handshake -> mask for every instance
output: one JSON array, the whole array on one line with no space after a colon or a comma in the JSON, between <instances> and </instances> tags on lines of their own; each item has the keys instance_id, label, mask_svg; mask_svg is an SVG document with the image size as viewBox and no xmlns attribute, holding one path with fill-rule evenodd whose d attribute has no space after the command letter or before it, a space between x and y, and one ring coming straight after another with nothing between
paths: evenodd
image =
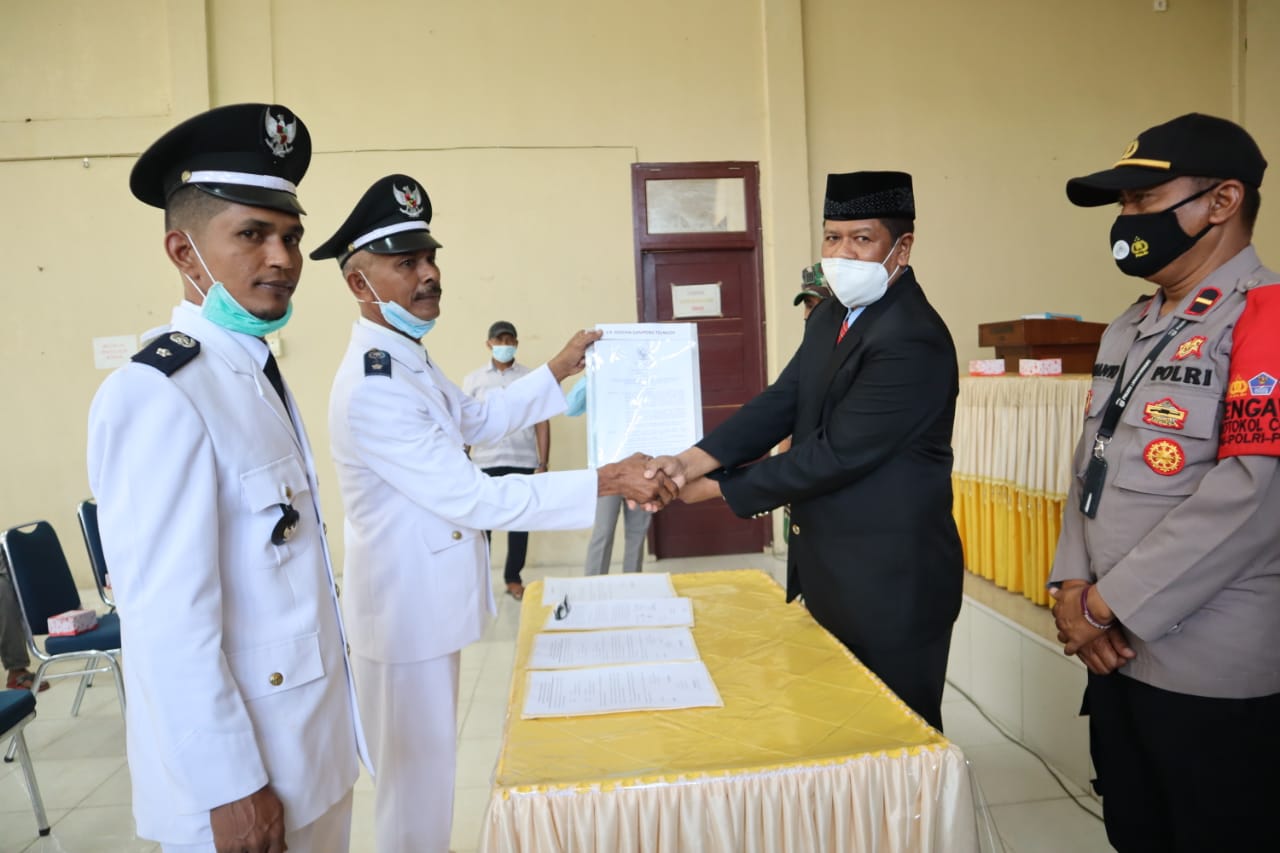
<instances>
[{"instance_id":1,"label":"handshake","mask_svg":"<svg viewBox=\"0 0 1280 853\"><path fill-rule=\"evenodd\" d=\"M656 512L678 497L688 504L720 495L719 483L705 478L704 474L718 467L719 463L703 451L695 447L674 456L652 457L638 453L618 462L604 465L597 469L599 496L622 495L630 508L640 507L650 512Z\"/></svg>"}]
</instances>

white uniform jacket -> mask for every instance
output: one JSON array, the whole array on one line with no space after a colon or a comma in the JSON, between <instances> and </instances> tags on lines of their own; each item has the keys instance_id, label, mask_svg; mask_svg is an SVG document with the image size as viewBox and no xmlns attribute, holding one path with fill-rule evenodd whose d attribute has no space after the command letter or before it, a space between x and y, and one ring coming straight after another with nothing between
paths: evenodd
<instances>
[{"instance_id":1,"label":"white uniform jacket","mask_svg":"<svg viewBox=\"0 0 1280 853\"><path fill-rule=\"evenodd\" d=\"M174 310L168 348L180 353L187 335L200 343L199 355L170 375L145 364L129 363L108 377L94 399L89 418L88 461L90 485L98 502L102 541L121 618L127 705L127 749L138 834L175 845L210 842L209 810L252 793L268 783L283 802L286 829L295 829L316 820L352 788L365 752L318 498L312 456L300 420L292 421L261 369L267 350L260 340L229 332L205 320L190 302ZM295 531L283 545L272 544L272 532L283 516L280 504L291 504L301 515Z\"/></svg>"},{"instance_id":2,"label":"white uniform jacket","mask_svg":"<svg viewBox=\"0 0 1280 853\"><path fill-rule=\"evenodd\" d=\"M429 360L426 350L404 336L362 319L354 325L351 343L335 378L330 405L332 450L345 506L345 604L353 653L385 664L428 660L457 651L480 637L488 614L495 611L484 530L579 529L593 525L597 487L596 473L590 470L490 478L466 457L463 446L487 443L565 410L565 397L546 365L481 402L465 394Z\"/></svg>"}]
</instances>

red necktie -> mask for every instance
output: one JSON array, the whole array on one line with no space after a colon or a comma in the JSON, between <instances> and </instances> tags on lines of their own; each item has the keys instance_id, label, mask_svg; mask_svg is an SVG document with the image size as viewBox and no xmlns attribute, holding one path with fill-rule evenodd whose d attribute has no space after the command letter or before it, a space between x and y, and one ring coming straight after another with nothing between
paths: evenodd
<instances>
[{"instance_id":1,"label":"red necktie","mask_svg":"<svg viewBox=\"0 0 1280 853\"><path fill-rule=\"evenodd\" d=\"M843 339L849 328L850 324L848 316L847 315L840 329L837 340L838 345Z\"/></svg>"}]
</instances>

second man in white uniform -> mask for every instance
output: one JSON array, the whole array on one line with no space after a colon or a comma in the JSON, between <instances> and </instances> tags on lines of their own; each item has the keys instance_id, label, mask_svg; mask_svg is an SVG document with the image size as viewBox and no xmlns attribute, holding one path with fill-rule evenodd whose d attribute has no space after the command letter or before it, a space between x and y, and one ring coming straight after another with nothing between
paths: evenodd
<instances>
[{"instance_id":1,"label":"second man in white uniform","mask_svg":"<svg viewBox=\"0 0 1280 853\"><path fill-rule=\"evenodd\" d=\"M361 312L333 386L330 409L332 451L345 506L345 599L360 706L375 765L377 848L381 853L434 853L448 850L452 818L459 650L480 637L487 615L495 612L484 529L571 529L591 526L597 495L619 493L639 502L665 504L676 489L667 479L645 480L642 456L596 469L490 478L472 464L463 446L484 443L564 411L566 403L558 382L582 369L585 350L600 334L579 331L560 354L508 388L479 401L467 396L443 374L420 342L439 316L441 291L436 241L430 234L431 205L425 190L411 177L393 173L367 189L342 227L310 257L336 259Z\"/></svg>"}]
</instances>

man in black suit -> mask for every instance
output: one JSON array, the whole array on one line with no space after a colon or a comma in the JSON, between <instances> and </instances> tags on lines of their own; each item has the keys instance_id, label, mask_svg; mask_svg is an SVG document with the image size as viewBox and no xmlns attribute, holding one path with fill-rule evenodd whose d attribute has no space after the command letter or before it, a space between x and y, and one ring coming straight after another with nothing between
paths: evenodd
<instances>
[{"instance_id":1,"label":"man in black suit","mask_svg":"<svg viewBox=\"0 0 1280 853\"><path fill-rule=\"evenodd\" d=\"M961 604L963 555L952 513L951 438L958 384L957 357L951 337L908 266L914 238L914 201L910 176L898 171L829 175L824 206L822 271L835 296L819 305L808 320L802 345L775 382L699 443L675 457L660 457L649 466L686 479L680 497L688 502L721 495L737 516L747 517L791 504L787 598L802 596L812 615L931 725L941 730L941 704L952 626ZM789 433L793 436L790 452L760 458Z\"/></svg>"}]
</instances>

